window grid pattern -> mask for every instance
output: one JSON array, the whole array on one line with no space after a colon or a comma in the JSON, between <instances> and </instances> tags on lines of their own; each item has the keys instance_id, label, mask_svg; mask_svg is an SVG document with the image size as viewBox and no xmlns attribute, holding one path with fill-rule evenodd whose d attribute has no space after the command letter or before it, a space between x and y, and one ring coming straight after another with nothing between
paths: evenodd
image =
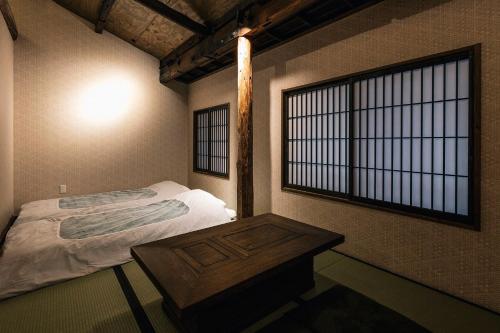
<instances>
[{"instance_id":1,"label":"window grid pattern","mask_svg":"<svg viewBox=\"0 0 500 333\"><path fill-rule=\"evenodd\" d=\"M218 176L227 177L229 174L229 140L228 136L229 118L229 105L221 105L194 112L194 127L193 131L194 135L194 146L193 167L194 171L211 174Z\"/></svg>"},{"instance_id":2,"label":"window grid pattern","mask_svg":"<svg viewBox=\"0 0 500 333\"><path fill-rule=\"evenodd\" d=\"M288 148L288 166L291 184L298 186L336 193L347 193L349 186L348 150L349 140L349 90L347 85L339 84L326 87L316 90L293 95L289 97L288 104L289 116L287 120L289 133Z\"/></svg>"},{"instance_id":3,"label":"window grid pattern","mask_svg":"<svg viewBox=\"0 0 500 333\"><path fill-rule=\"evenodd\" d=\"M435 65L358 80L353 82L354 98L354 127L353 164L354 196L443 212L468 216L468 203L469 89L469 59L463 59Z\"/></svg>"},{"instance_id":4,"label":"window grid pattern","mask_svg":"<svg viewBox=\"0 0 500 333\"><path fill-rule=\"evenodd\" d=\"M339 80L284 92L283 184L285 188L325 195L385 208L427 216L461 224L473 223L473 177L471 169L474 164L473 143L474 106L473 61L474 48L468 48L453 53L364 73Z\"/></svg>"}]
</instances>

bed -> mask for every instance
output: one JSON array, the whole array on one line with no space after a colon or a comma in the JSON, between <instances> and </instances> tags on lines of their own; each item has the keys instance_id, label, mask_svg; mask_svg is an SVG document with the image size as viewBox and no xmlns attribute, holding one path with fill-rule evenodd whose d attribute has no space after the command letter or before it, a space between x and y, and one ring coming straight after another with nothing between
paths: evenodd
<instances>
[{"instance_id":1,"label":"bed","mask_svg":"<svg viewBox=\"0 0 500 333\"><path fill-rule=\"evenodd\" d=\"M9 231L5 243L3 253L0 258L0 299L11 297L25 292L124 263L132 260L130 249L133 246L229 222L233 219L233 212L227 209L223 201L202 190L192 190L169 180L146 188L38 201L23 205L18 218Z\"/></svg>"}]
</instances>

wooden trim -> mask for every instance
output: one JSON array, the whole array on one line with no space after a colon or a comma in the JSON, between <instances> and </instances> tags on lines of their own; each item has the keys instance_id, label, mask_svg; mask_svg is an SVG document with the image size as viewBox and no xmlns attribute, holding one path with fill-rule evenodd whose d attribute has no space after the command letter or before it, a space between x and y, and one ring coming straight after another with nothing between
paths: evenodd
<instances>
[{"instance_id":1,"label":"wooden trim","mask_svg":"<svg viewBox=\"0 0 500 333\"><path fill-rule=\"evenodd\" d=\"M18 32L15 20L10 6L7 0L0 0L0 11L1 11L8 28L10 32L11 36L14 41L17 40L18 36Z\"/></svg>"},{"instance_id":2,"label":"wooden trim","mask_svg":"<svg viewBox=\"0 0 500 333\"><path fill-rule=\"evenodd\" d=\"M12 216L7 224L0 234L0 254L1 254L6 238L7 234L9 230L17 219L17 216Z\"/></svg>"},{"instance_id":3,"label":"wooden trim","mask_svg":"<svg viewBox=\"0 0 500 333\"><path fill-rule=\"evenodd\" d=\"M116 0L103 0L100 8L99 15L97 21L95 25L95 32L101 34L104 30L107 19Z\"/></svg>"},{"instance_id":4,"label":"wooden trim","mask_svg":"<svg viewBox=\"0 0 500 333\"><path fill-rule=\"evenodd\" d=\"M203 35L208 35L211 33L211 29L204 25L193 20L187 16L182 13L175 10L163 3L157 0L135 0L151 10L173 22L195 33Z\"/></svg>"},{"instance_id":5,"label":"wooden trim","mask_svg":"<svg viewBox=\"0 0 500 333\"><path fill-rule=\"evenodd\" d=\"M481 69L481 44L477 44L471 47L472 59L472 69L469 74L472 83L469 87L470 90L469 95L473 97L470 100L471 105L470 109L472 113L471 121L469 123L470 128L469 130L472 135L469 148L473 153L469 153L469 167L473 179L469 178L469 191L474 194L473 198L470 198L469 207L471 207L474 220L474 225L476 230L480 231L481 209L481 102L482 98L481 93L482 74ZM473 160L470 160L471 155Z\"/></svg>"},{"instance_id":6,"label":"wooden trim","mask_svg":"<svg viewBox=\"0 0 500 333\"><path fill-rule=\"evenodd\" d=\"M281 175L281 186L282 190L284 189L286 182L287 184L288 169L286 165L286 161L288 160L287 156L289 156L289 145L287 139L288 135L284 134L289 132L288 124L286 115L289 113L288 104L285 98L285 94L282 89L281 96L281 104L282 108L281 119Z\"/></svg>"},{"instance_id":7,"label":"wooden trim","mask_svg":"<svg viewBox=\"0 0 500 333\"><path fill-rule=\"evenodd\" d=\"M282 187L282 191L297 194L314 197L327 200L335 201L362 207L374 209L396 214L420 219L430 221L471 230L476 231L481 231L474 226L467 224L460 223L451 221L447 219L434 216L424 215L420 213L415 213L406 210L388 207L389 206L380 205L378 200L376 204L362 201L355 200L348 198L337 197L327 194L323 194L314 192L307 190L302 190L290 187Z\"/></svg>"},{"instance_id":8,"label":"wooden trim","mask_svg":"<svg viewBox=\"0 0 500 333\"><path fill-rule=\"evenodd\" d=\"M130 309L139 328L141 333L146 333L155 332L153 327L149 319L130 282L121 265L116 266L112 267L116 278L126 299Z\"/></svg>"},{"instance_id":9,"label":"wooden trim","mask_svg":"<svg viewBox=\"0 0 500 333\"><path fill-rule=\"evenodd\" d=\"M193 111L193 128L192 126L193 134L193 143L192 168L193 172L205 175L217 177L223 179L230 179L230 157L231 159L230 148L230 103L226 103L198 110ZM226 167L227 173L218 173L198 168L196 164L197 154L197 126L198 128L197 119L197 114L201 113L205 113L209 112L214 109L219 109L222 108L226 108L227 112L227 140L226 144L227 156Z\"/></svg>"},{"instance_id":10,"label":"wooden trim","mask_svg":"<svg viewBox=\"0 0 500 333\"><path fill-rule=\"evenodd\" d=\"M422 219L429 220L476 231L480 231L480 99L481 101L480 90L481 77L480 64L481 44L477 44L470 46L410 60L391 65L387 65L322 81L282 90L282 159L281 163L282 173L282 191L286 191L319 197L391 212ZM449 58L462 58L471 60L469 92L470 111L469 116L470 135L469 142L469 215L465 217L459 215L399 204L390 203L379 200L356 197L352 194L352 184L350 184L348 195L342 194L337 194L324 190L320 190L294 185L287 185L288 173L288 168L286 164L287 158L288 145L285 141L285 135L288 131L286 119L287 109L286 96L292 95L296 92L302 94L306 92L341 83L346 83L352 86L353 82L377 76L401 72L434 64L447 62ZM351 153L349 165L353 165L352 161L353 157ZM353 168L349 167L351 174ZM352 118L352 112L349 113Z\"/></svg>"}]
</instances>

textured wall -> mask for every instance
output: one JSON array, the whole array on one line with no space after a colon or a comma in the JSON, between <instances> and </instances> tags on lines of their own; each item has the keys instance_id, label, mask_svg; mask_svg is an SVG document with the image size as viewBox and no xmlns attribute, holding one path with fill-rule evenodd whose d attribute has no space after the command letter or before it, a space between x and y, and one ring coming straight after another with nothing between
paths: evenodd
<instances>
[{"instance_id":1,"label":"textured wall","mask_svg":"<svg viewBox=\"0 0 500 333\"><path fill-rule=\"evenodd\" d=\"M13 112L14 90L14 78L13 69L14 63L13 59L14 55L13 41L3 18L0 13L0 109L0 232L5 227L13 213Z\"/></svg>"},{"instance_id":2,"label":"textured wall","mask_svg":"<svg viewBox=\"0 0 500 333\"><path fill-rule=\"evenodd\" d=\"M387 0L375 6L255 58L254 62L255 120L254 139L260 143L255 146L256 161L262 168L256 172L256 179L271 181L271 206L273 212L345 234L347 241L338 250L392 271L500 312L500 253L497 248L500 241L500 213L498 209L500 182L500 149L498 145L500 138L500 114L498 110L500 99L500 40L498 36L500 29L500 2L493 0L437 0L417 1ZM482 232L471 231L372 209L285 192L281 191L281 90L287 88L288 88L482 42L482 172L481 196ZM234 105L236 93L236 72L234 67L193 84L190 89L190 109L228 101ZM235 177L229 182L191 174L189 183L204 187L222 196L229 202L235 202ZM256 197L268 190L267 183L263 182L256 186ZM233 139L232 152L234 158L236 146ZM235 110L233 108L233 135ZM232 168L237 163L233 157Z\"/></svg>"},{"instance_id":3,"label":"textured wall","mask_svg":"<svg viewBox=\"0 0 500 333\"><path fill-rule=\"evenodd\" d=\"M209 191L226 202L229 208L236 209L237 172L236 168L237 154L237 71L235 65L229 69L220 72L189 85L189 124L188 135L189 157L189 187L194 188L201 188ZM192 163L193 146L192 141L193 111L225 103L230 103L230 179L225 179L193 172ZM260 84L254 84L254 103L253 108L255 133L254 138L254 214L270 212L270 197L271 189L270 185L269 132L269 104L268 93L262 90L269 86L263 82L269 77L266 71L254 73L254 82Z\"/></svg>"},{"instance_id":4,"label":"textured wall","mask_svg":"<svg viewBox=\"0 0 500 333\"><path fill-rule=\"evenodd\" d=\"M167 88L158 82L158 60L106 32L102 35L94 33L92 25L49 0L18 0L11 3L21 33L15 48L15 140L15 204L17 208L27 201L58 196L58 184L67 184L69 194L86 193L142 186L170 178L183 184L187 183L186 163L187 88L179 85ZM117 106L128 108L128 112L107 123L102 117ZM94 88L111 83L111 92L102 95ZM89 117L104 104L105 111Z\"/></svg>"}]
</instances>

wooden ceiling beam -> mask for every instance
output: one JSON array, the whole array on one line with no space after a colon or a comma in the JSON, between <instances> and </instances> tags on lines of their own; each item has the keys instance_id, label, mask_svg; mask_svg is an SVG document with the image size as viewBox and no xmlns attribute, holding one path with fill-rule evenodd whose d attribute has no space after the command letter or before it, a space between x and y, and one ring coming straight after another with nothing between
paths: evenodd
<instances>
[{"instance_id":1,"label":"wooden ceiling beam","mask_svg":"<svg viewBox=\"0 0 500 333\"><path fill-rule=\"evenodd\" d=\"M95 32L101 34L104 30L107 19L116 0L103 0L100 8L99 15L97 21L95 25Z\"/></svg>"},{"instance_id":2,"label":"wooden ceiling beam","mask_svg":"<svg viewBox=\"0 0 500 333\"><path fill-rule=\"evenodd\" d=\"M275 40L279 42L282 42L283 40L283 38L268 30L265 33L270 37Z\"/></svg>"},{"instance_id":3,"label":"wooden ceiling beam","mask_svg":"<svg viewBox=\"0 0 500 333\"><path fill-rule=\"evenodd\" d=\"M205 36L203 36L196 34L191 37L184 42L174 50L167 55L161 59L160 68L169 65L178 60L179 57L193 47L202 41ZM213 29L216 31L230 21L235 18L237 12L246 8L258 0L241 0L238 4L234 6L229 10L221 17L216 20L212 25Z\"/></svg>"},{"instance_id":4,"label":"wooden ceiling beam","mask_svg":"<svg viewBox=\"0 0 500 333\"><path fill-rule=\"evenodd\" d=\"M208 35L212 32L210 28L193 20L184 14L173 9L161 2L157 0L135 0L139 3L150 9L158 14L179 25L195 33L203 35Z\"/></svg>"},{"instance_id":5,"label":"wooden ceiling beam","mask_svg":"<svg viewBox=\"0 0 500 333\"><path fill-rule=\"evenodd\" d=\"M235 38L242 36L250 37L258 34L294 16L303 10L312 6L320 2L319 0L274 0L263 2L253 2L246 8L239 11L238 16L219 27L213 34L203 39L197 44L189 49L179 53L175 50L167 57L170 61L162 61L160 69L160 82L166 83L197 67L202 66L228 53L236 48Z\"/></svg>"},{"instance_id":6,"label":"wooden ceiling beam","mask_svg":"<svg viewBox=\"0 0 500 333\"><path fill-rule=\"evenodd\" d=\"M0 0L0 10L3 16L9 31L13 40L16 40L18 36L18 32L17 28L11 8L7 0Z\"/></svg>"}]
</instances>

